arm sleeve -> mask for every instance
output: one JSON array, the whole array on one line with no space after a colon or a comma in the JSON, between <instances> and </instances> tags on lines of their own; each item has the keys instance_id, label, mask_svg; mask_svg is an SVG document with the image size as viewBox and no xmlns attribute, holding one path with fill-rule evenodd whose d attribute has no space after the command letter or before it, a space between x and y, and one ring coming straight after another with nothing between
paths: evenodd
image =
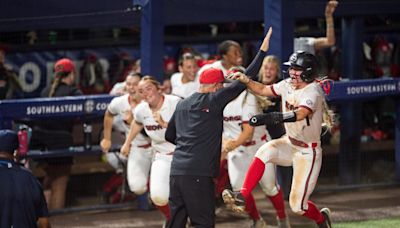
<instances>
[{"instance_id":1,"label":"arm sleeve","mask_svg":"<svg viewBox=\"0 0 400 228\"><path fill-rule=\"evenodd\" d=\"M216 92L215 94L218 105L223 108L231 101L235 98L242 92L246 89L246 85L238 81L235 81L228 86ZM252 80L257 80L259 70L260 70L263 60L266 54L266 52L259 50L257 54L253 60L250 64L246 69L245 74L249 76Z\"/></svg>"},{"instance_id":2,"label":"arm sleeve","mask_svg":"<svg viewBox=\"0 0 400 228\"><path fill-rule=\"evenodd\" d=\"M253 80L257 80L258 74L260 69L262 65L262 63L266 54L266 52L259 50L257 54L253 60L250 64L246 69L246 70L245 74L251 78Z\"/></svg>"},{"instance_id":3,"label":"arm sleeve","mask_svg":"<svg viewBox=\"0 0 400 228\"><path fill-rule=\"evenodd\" d=\"M176 143L176 133L175 116L175 111L168 123L168 125L165 134L165 139L169 142L175 145Z\"/></svg>"}]
</instances>

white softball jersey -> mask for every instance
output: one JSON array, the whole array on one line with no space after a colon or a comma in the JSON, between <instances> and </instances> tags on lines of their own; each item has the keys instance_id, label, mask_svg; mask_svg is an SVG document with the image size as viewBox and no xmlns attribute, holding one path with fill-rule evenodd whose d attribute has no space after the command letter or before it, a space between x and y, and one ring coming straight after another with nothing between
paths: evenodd
<instances>
[{"instance_id":1,"label":"white softball jersey","mask_svg":"<svg viewBox=\"0 0 400 228\"><path fill-rule=\"evenodd\" d=\"M133 112L132 108L130 104L130 98L129 94L126 94L121 96L113 98L109 105L108 106L107 110L115 117L113 118L124 118L126 112ZM138 134L132 142L133 147L134 146L139 146L148 144L148 139L144 136L142 134ZM119 124L118 129L122 130L124 131L126 137L129 132L130 125L127 124L123 121L119 121Z\"/></svg>"},{"instance_id":2,"label":"white softball jersey","mask_svg":"<svg viewBox=\"0 0 400 228\"><path fill-rule=\"evenodd\" d=\"M230 69L225 69L222 64L222 62L223 61L219 60L212 63L208 64L207 64L200 68L199 72L198 70L198 75L201 75L202 72L207 69L212 68L220 69L222 70L224 75L226 75L228 70Z\"/></svg>"},{"instance_id":3,"label":"white softball jersey","mask_svg":"<svg viewBox=\"0 0 400 228\"><path fill-rule=\"evenodd\" d=\"M194 81L185 83L183 85L182 81L183 73L177 72L172 75L170 81L171 81L172 93L173 94L183 98L185 98L191 95L198 90L198 89L200 85L197 79L197 77Z\"/></svg>"},{"instance_id":4,"label":"white softball jersey","mask_svg":"<svg viewBox=\"0 0 400 228\"><path fill-rule=\"evenodd\" d=\"M323 104L324 96L321 92L320 86L316 83L310 83L305 87L297 90L293 89L289 82L290 78L282 81L277 84L274 84L272 88L274 93L282 97L282 108L283 112L287 112L292 111L297 108L302 107L307 109L311 111L312 115L301 121L285 123L286 132L288 136L306 143L318 143L320 146L321 125L323 120Z\"/></svg>"},{"instance_id":5,"label":"white softball jersey","mask_svg":"<svg viewBox=\"0 0 400 228\"><path fill-rule=\"evenodd\" d=\"M134 117L137 122L143 124L145 130L147 134L151 140L152 148L156 151L163 154L167 154L173 152L176 146L170 143L165 140L165 136L166 128L161 127L154 119L150 108L148 102L142 102L135 108L134 113ZM169 122L175 110L177 103L182 99L178 97L171 95L164 95L164 100L162 105L159 111L161 116L164 121Z\"/></svg>"}]
</instances>

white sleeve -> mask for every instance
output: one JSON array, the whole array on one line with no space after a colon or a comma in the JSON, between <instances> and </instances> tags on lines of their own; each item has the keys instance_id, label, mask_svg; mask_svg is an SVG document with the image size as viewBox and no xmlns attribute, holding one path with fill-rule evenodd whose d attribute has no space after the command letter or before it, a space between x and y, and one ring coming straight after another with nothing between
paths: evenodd
<instances>
[{"instance_id":1,"label":"white sleeve","mask_svg":"<svg viewBox=\"0 0 400 228\"><path fill-rule=\"evenodd\" d=\"M283 80L275 84L271 85L272 92L277 96L281 96L284 92L285 88L285 84L282 83L286 83L285 80Z\"/></svg>"},{"instance_id":2,"label":"white sleeve","mask_svg":"<svg viewBox=\"0 0 400 228\"><path fill-rule=\"evenodd\" d=\"M118 113L118 97L113 99L112 100L109 104L107 108L108 112L112 114L113 115L117 115Z\"/></svg>"},{"instance_id":3,"label":"white sleeve","mask_svg":"<svg viewBox=\"0 0 400 228\"><path fill-rule=\"evenodd\" d=\"M137 106L136 107L133 112L134 120L139 123L143 124L143 118L141 114L144 111L140 111L143 110L143 106L144 105L140 104Z\"/></svg>"},{"instance_id":4,"label":"white sleeve","mask_svg":"<svg viewBox=\"0 0 400 228\"><path fill-rule=\"evenodd\" d=\"M301 99L299 103L299 107L303 107L308 109L314 113L317 107L317 103L319 95L320 96L317 92L311 91L308 93L304 93L302 98Z\"/></svg>"}]
</instances>

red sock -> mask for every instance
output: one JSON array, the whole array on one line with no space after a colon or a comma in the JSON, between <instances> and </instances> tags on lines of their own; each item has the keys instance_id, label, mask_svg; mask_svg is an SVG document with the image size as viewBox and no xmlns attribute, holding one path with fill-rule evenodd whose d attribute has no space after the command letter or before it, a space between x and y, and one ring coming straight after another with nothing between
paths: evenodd
<instances>
[{"instance_id":1,"label":"red sock","mask_svg":"<svg viewBox=\"0 0 400 228\"><path fill-rule=\"evenodd\" d=\"M265 166L264 162L259 159L260 158L255 157L246 174L245 180L243 185L240 191L246 200L250 195L252 191L260 180L264 173L265 167Z\"/></svg>"},{"instance_id":2,"label":"red sock","mask_svg":"<svg viewBox=\"0 0 400 228\"><path fill-rule=\"evenodd\" d=\"M268 197L272 203L276 211L277 216L281 219L285 218L286 217L284 201L283 196L282 189L279 189L279 193L274 196L268 196Z\"/></svg>"},{"instance_id":3,"label":"red sock","mask_svg":"<svg viewBox=\"0 0 400 228\"><path fill-rule=\"evenodd\" d=\"M167 205L161 206L157 206L156 204L156 206L160 212L164 215L167 220L170 220L170 211L168 203Z\"/></svg>"},{"instance_id":4,"label":"red sock","mask_svg":"<svg viewBox=\"0 0 400 228\"><path fill-rule=\"evenodd\" d=\"M249 197L246 198L246 211L253 220L258 220L260 219L260 215L257 209L254 198L252 194L250 194Z\"/></svg>"},{"instance_id":5,"label":"red sock","mask_svg":"<svg viewBox=\"0 0 400 228\"><path fill-rule=\"evenodd\" d=\"M220 164L219 175L216 179L216 197L220 197L222 193L222 192L226 187L229 181L229 176L227 166L227 159L223 159Z\"/></svg>"},{"instance_id":6,"label":"red sock","mask_svg":"<svg viewBox=\"0 0 400 228\"><path fill-rule=\"evenodd\" d=\"M308 202L308 210L302 215L310 219L315 221L318 225L319 224L323 223L325 218L324 217L313 202L309 201Z\"/></svg>"}]
</instances>

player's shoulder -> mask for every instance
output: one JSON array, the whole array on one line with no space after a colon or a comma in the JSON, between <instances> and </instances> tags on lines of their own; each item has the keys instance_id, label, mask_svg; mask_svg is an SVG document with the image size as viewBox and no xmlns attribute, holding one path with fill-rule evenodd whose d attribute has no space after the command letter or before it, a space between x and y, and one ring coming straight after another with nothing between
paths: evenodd
<instances>
[{"instance_id":1,"label":"player's shoulder","mask_svg":"<svg viewBox=\"0 0 400 228\"><path fill-rule=\"evenodd\" d=\"M177 73L172 74L170 78L171 84L174 85L179 84L180 80L181 81L183 74L184 73L179 72L175 72Z\"/></svg>"},{"instance_id":2,"label":"player's shoulder","mask_svg":"<svg viewBox=\"0 0 400 228\"><path fill-rule=\"evenodd\" d=\"M173 104L175 104L182 100L182 98L176 95L170 94L166 94L165 96L165 100L170 103Z\"/></svg>"},{"instance_id":3,"label":"player's shoulder","mask_svg":"<svg viewBox=\"0 0 400 228\"><path fill-rule=\"evenodd\" d=\"M141 112L141 111L149 109L149 106L147 102L141 101L143 102L141 102L136 106L134 110L136 111L134 112Z\"/></svg>"}]
</instances>

